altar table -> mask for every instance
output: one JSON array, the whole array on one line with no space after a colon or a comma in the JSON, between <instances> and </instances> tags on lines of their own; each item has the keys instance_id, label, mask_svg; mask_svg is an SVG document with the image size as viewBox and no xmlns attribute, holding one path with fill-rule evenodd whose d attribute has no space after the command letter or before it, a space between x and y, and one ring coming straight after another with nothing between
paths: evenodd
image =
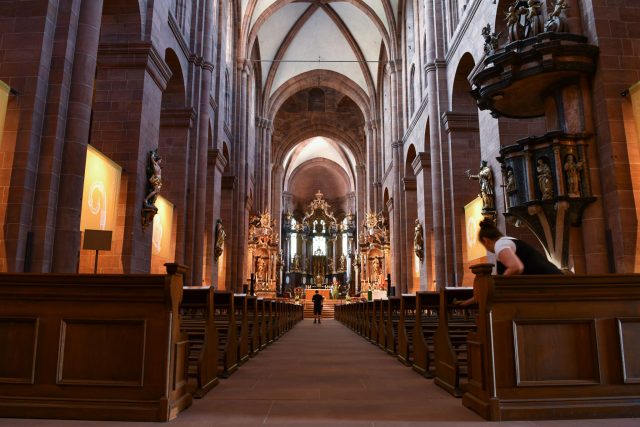
<instances>
[{"instance_id":1,"label":"altar table","mask_svg":"<svg viewBox=\"0 0 640 427\"><path fill-rule=\"evenodd\" d=\"M312 298L316 291L326 299L331 299L330 293L331 289L305 289L305 299L310 302Z\"/></svg>"}]
</instances>

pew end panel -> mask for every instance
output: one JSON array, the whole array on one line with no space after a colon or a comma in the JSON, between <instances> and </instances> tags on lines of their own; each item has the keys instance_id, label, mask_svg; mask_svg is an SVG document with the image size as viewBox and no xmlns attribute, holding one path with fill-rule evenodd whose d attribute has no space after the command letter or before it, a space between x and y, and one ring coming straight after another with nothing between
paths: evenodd
<instances>
[{"instance_id":1,"label":"pew end panel","mask_svg":"<svg viewBox=\"0 0 640 427\"><path fill-rule=\"evenodd\" d=\"M581 418L640 417L640 331L640 275L523 276L519 277L493 277L479 270L474 284L475 297L479 304L478 331L469 335L469 382L462 403L489 420L573 419Z\"/></svg>"},{"instance_id":2,"label":"pew end panel","mask_svg":"<svg viewBox=\"0 0 640 427\"><path fill-rule=\"evenodd\" d=\"M143 421L168 421L190 405L192 397L187 390L187 354L188 342L180 332L179 308L183 293L182 276L187 268L169 263L167 275L132 275L0 274L0 358L8 362L0 365L0 417Z\"/></svg>"},{"instance_id":3,"label":"pew end panel","mask_svg":"<svg viewBox=\"0 0 640 427\"><path fill-rule=\"evenodd\" d=\"M441 288L438 318L438 325L434 337L435 377L434 383L456 397L462 397L464 392L461 377L467 374L467 362L468 358L467 335L476 330L475 319L471 318L470 309L476 307L462 307L456 302L468 300L473 297L473 288Z\"/></svg>"},{"instance_id":4,"label":"pew end panel","mask_svg":"<svg viewBox=\"0 0 640 427\"><path fill-rule=\"evenodd\" d=\"M215 325L214 292L213 287L184 287L181 308L181 331L186 333L189 341L188 358L189 390L195 398L201 398L209 391L219 383L218 374L218 366L219 354L217 329Z\"/></svg>"}]
</instances>

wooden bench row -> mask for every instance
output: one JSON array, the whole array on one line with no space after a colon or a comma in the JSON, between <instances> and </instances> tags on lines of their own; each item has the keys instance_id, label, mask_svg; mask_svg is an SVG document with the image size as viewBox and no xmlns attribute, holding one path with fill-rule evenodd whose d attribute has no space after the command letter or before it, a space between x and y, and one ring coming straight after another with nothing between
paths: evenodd
<instances>
[{"instance_id":1,"label":"wooden bench row","mask_svg":"<svg viewBox=\"0 0 640 427\"><path fill-rule=\"evenodd\" d=\"M235 295L230 292L215 291L207 287L185 287L183 301L181 307L181 331L189 337L188 355L189 391L197 398L201 397L218 383L218 377L227 378L251 357L255 356L264 348L279 338L303 318L303 309L301 305L296 305L283 300L259 298L245 295Z\"/></svg>"},{"instance_id":2,"label":"wooden bench row","mask_svg":"<svg viewBox=\"0 0 640 427\"><path fill-rule=\"evenodd\" d=\"M460 384L467 374L466 364L467 360L466 338L468 333L475 330L475 323L472 313L474 307L462 307L456 303L473 297L472 288L444 288L439 292L418 292L414 295L404 295L386 300L362 301L336 306L336 318L407 366L411 366L415 370L428 378L435 378L436 383L455 396L462 396Z\"/></svg>"},{"instance_id":3,"label":"wooden bench row","mask_svg":"<svg viewBox=\"0 0 640 427\"><path fill-rule=\"evenodd\" d=\"M455 396L461 397L464 405L489 420L523 420L579 418L640 417L640 280L640 275L572 275L497 277L491 275L491 264L472 267L476 277L473 288L444 288L439 293L421 292L384 301L358 302L335 307L336 318L375 344L381 347ZM464 309L457 303L473 296L477 304Z\"/></svg>"},{"instance_id":4,"label":"wooden bench row","mask_svg":"<svg viewBox=\"0 0 640 427\"><path fill-rule=\"evenodd\" d=\"M264 300L214 291L208 288L184 288L182 279L186 267L167 263L167 275L0 274L0 417L142 421L167 421L192 404L192 393L199 397L216 384L218 376L224 376L292 327L303 315L302 307L279 300Z\"/></svg>"}]
</instances>

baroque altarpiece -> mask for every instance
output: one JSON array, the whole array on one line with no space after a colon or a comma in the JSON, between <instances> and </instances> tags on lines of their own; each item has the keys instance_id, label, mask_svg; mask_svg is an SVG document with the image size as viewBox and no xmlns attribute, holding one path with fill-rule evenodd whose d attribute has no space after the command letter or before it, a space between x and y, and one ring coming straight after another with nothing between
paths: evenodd
<instances>
[{"instance_id":1,"label":"baroque altarpiece","mask_svg":"<svg viewBox=\"0 0 640 427\"><path fill-rule=\"evenodd\" d=\"M304 215L295 216L289 212L283 215L284 257L286 261L285 292L293 292L297 288L323 288L332 287L334 291L345 294L354 288L351 261L354 252L355 220L354 214L346 214L340 221L336 218L329 203L325 200L322 192L318 191L313 200L309 203Z\"/></svg>"}]
</instances>

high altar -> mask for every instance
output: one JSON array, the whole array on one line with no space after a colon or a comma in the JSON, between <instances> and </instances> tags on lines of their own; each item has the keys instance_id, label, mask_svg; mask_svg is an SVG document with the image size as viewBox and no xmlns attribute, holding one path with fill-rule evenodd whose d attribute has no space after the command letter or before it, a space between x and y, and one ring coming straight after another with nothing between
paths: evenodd
<instances>
[{"instance_id":1,"label":"high altar","mask_svg":"<svg viewBox=\"0 0 640 427\"><path fill-rule=\"evenodd\" d=\"M269 211L265 212L250 218L248 247L250 259L252 259L252 269L251 271L255 278L255 294L262 297L276 298L281 282L282 258L279 243L279 235L275 231L275 220L272 220Z\"/></svg>"},{"instance_id":2,"label":"high altar","mask_svg":"<svg viewBox=\"0 0 640 427\"><path fill-rule=\"evenodd\" d=\"M300 287L315 289L329 287L336 282L340 292L344 294L350 292L352 279L350 260L353 253L355 230L353 214L347 214L340 222L336 219L330 205L324 200L322 192L318 191L300 220L290 213L283 215L284 257L287 263L285 283L285 291Z\"/></svg>"}]
</instances>

